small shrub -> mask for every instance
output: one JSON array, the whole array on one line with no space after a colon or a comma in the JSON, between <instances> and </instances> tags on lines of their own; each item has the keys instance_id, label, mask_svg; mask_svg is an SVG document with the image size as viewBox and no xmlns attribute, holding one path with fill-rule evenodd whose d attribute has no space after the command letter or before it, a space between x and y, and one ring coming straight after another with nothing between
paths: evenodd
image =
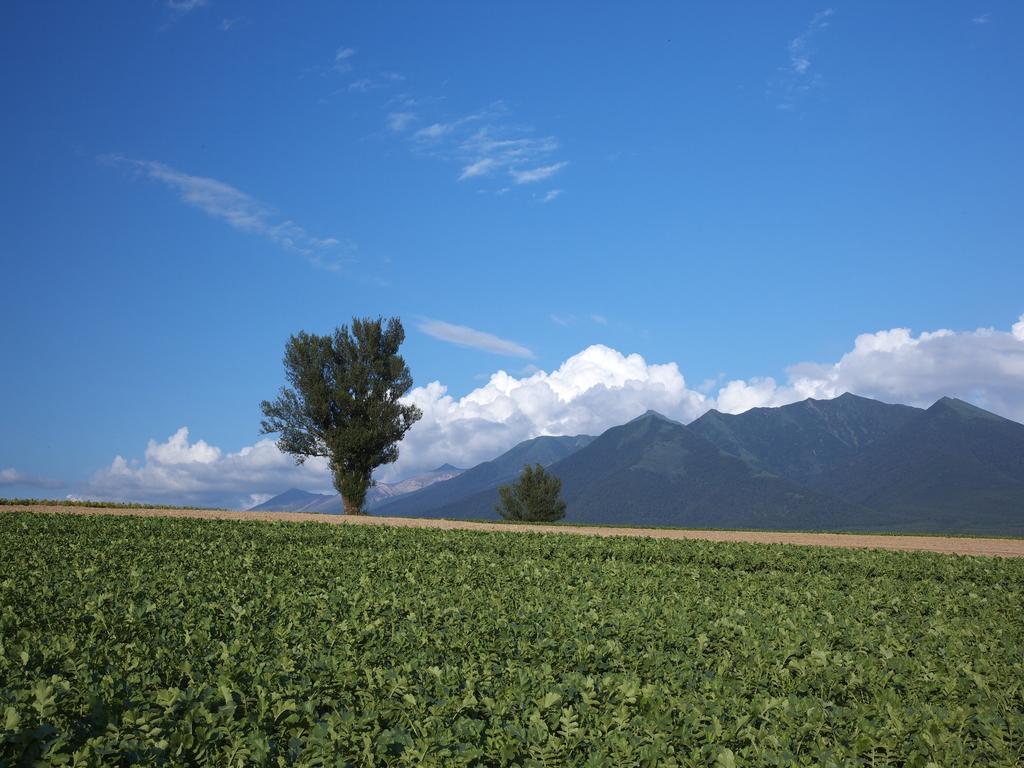
<instances>
[{"instance_id":1,"label":"small shrub","mask_svg":"<svg viewBox=\"0 0 1024 768\"><path fill-rule=\"evenodd\" d=\"M555 521L565 517L566 503L560 497L561 481L557 476L547 473L539 463L532 467L526 464L517 482L499 487L501 502L495 509L504 519L520 521Z\"/></svg>"}]
</instances>

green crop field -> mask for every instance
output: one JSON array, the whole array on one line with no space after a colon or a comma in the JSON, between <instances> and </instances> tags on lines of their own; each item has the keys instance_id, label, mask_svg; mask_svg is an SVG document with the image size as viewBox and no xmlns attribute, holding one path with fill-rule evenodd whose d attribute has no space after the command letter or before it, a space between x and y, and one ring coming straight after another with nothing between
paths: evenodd
<instances>
[{"instance_id":1,"label":"green crop field","mask_svg":"<svg viewBox=\"0 0 1024 768\"><path fill-rule=\"evenodd\" d=\"M1024 561L756 545L294 524L3 513L0 517L0 765L496 765L681 766L808 765L918 766L1021 765L1024 754Z\"/></svg>"}]
</instances>

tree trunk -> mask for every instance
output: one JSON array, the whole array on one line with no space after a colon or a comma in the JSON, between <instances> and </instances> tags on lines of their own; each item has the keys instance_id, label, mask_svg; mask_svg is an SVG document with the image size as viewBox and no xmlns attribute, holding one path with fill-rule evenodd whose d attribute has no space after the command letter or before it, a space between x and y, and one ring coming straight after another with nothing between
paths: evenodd
<instances>
[{"instance_id":1,"label":"tree trunk","mask_svg":"<svg viewBox=\"0 0 1024 768\"><path fill-rule=\"evenodd\" d=\"M361 507L351 502L343 496L342 498L344 509L344 513L347 515L361 515L365 514Z\"/></svg>"}]
</instances>

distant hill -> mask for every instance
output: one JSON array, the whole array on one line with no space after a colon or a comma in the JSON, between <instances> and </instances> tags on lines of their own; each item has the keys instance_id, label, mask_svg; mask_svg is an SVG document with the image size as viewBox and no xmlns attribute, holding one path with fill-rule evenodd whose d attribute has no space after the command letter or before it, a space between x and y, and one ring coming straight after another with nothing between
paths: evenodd
<instances>
[{"instance_id":1,"label":"distant hill","mask_svg":"<svg viewBox=\"0 0 1024 768\"><path fill-rule=\"evenodd\" d=\"M368 511L397 498L418 491L435 483L443 482L461 474L463 470L447 463L434 470L397 483L379 483L367 491L366 505ZM324 514L343 514L343 506L340 496L311 493L297 489L291 489L251 509L254 511L279 511L306 512Z\"/></svg>"},{"instance_id":2,"label":"distant hill","mask_svg":"<svg viewBox=\"0 0 1024 768\"><path fill-rule=\"evenodd\" d=\"M251 508L252 511L274 511L303 512L310 511L318 505L331 503L339 497L333 495L317 494L293 488Z\"/></svg>"},{"instance_id":3,"label":"distant hill","mask_svg":"<svg viewBox=\"0 0 1024 768\"><path fill-rule=\"evenodd\" d=\"M664 525L691 527L835 529L848 519L859 519L863 511L838 499L834 499L767 472L725 452L692 430L651 411L627 424L610 429L583 448L548 468L561 479L563 495L568 505L566 521L613 524ZM433 511L432 515L456 518L496 516L493 510L499 496L494 489L465 498Z\"/></svg>"},{"instance_id":4,"label":"distant hill","mask_svg":"<svg viewBox=\"0 0 1024 768\"><path fill-rule=\"evenodd\" d=\"M447 481L440 482L391 502L383 504L375 510L375 515L392 516L444 517L450 515L438 513L450 504L472 497L481 492L495 491L500 484L508 482L517 476L525 464L548 466L588 445L594 438L580 434L580 436L543 436L522 442L495 459L478 465Z\"/></svg>"}]
</instances>

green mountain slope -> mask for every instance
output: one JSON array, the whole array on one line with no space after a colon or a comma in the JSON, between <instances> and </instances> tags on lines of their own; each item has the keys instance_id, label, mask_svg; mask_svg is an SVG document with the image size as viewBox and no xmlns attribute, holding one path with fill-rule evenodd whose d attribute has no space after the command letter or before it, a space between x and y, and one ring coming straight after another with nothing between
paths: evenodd
<instances>
[{"instance_id":1,"label":"green mountain slope","mask_svg":"<svg viewBox=\"0 0 1024 768\"><path fill-rule=\"evenodd\" d=\"M860 519L861 510L766 472L724 452L689 428L650 412L626 424L607 431L584 448L548 468L563 480L563 496L568 504L567 521L616 524L759 528L835 528L848 519ZM490 489L435 510L438 517L493 517L498 494Z\"/></svg>"},{"instance_id":2,"label":"green mountain slope","mask_svg":"<svg viewBox=\"0 0 1024 768\"><path fill-rule=\"evenodd\" d=\"M943 398L896 430L821 476L817 486L850 501L870 507L879 515L881 529L1024 535L1024 426L956 399Z\"/></svg>"},{"instance_id":3,"label":"green mountain slope","mask_svg":"<svg viewBox=\"0 0 1024 768\"><path fill-rule=\"evenodd\" d=\"M893 405L850 394L846 394L831 400L809 399L781 407L752 409L736 416L712 410L690 424L689 428L709 440L722 450L741 458L756 466L800 484L816 487L822 475L838 465L845 463L868 446L900 429L922 411L905 405Z\"/></svg>"}]
</instances>

